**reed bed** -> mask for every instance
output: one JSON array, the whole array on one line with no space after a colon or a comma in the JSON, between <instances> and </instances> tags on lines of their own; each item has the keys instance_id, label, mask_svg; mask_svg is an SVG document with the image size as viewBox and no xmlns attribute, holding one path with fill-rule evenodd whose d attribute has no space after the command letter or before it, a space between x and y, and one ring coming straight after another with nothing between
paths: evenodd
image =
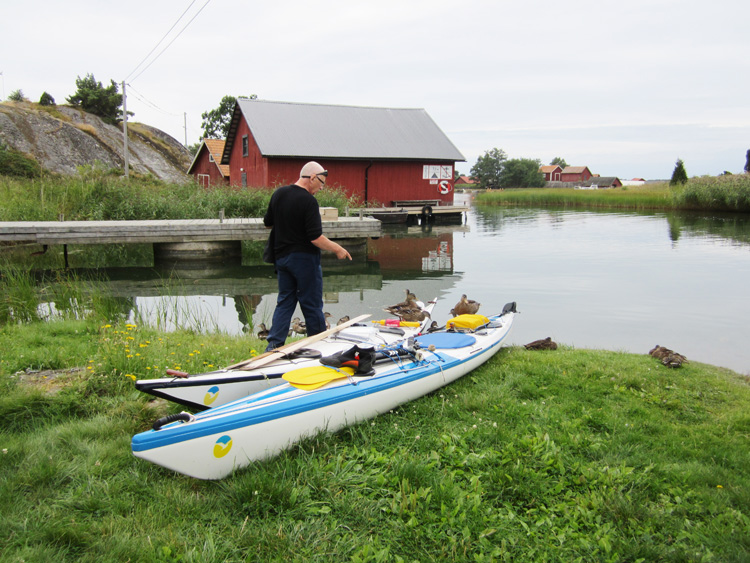
<instances>
[{"instance_id":1,"label":"reed bed","mask_svg":"<svg viewBox=\"0 0 750 563\"><path fill-rule=\"evenodd\" d=\"M667 183L648 184L641 186L624 186L620 188L591 190L581 190L556 188L495 190L479 193L476 199L478 203L492 205L521 205L543 207L577 207L658 210L702 210L736 212L750 212L750 174L713 177L702 177L689 179L688 184L672 187Z\"/></svg>"},{"instance_id":2,"label":"reed bed","mask_svg":"<svg viewBox=\"0 0 750 563\"><path fill-rule=\"evenodd\" d=\"M148 177L136 177L126 180L112 172L88 166L80 168L77 176L57 176L45 175L35 179L17 178L0 175L0 197L4 203L0 210L0 221L55 221L62 217L67 220L127 220L216 218L223 208L225 217L263 217L273 188L243 188L219 186L206 189L193 182L178 184L165 183ZM343 190L333 187L324 189L316 196L321 206L336 207L341 213L348 207L354 207L356 202L346 196Z\"/></svg>"}]
</instances>

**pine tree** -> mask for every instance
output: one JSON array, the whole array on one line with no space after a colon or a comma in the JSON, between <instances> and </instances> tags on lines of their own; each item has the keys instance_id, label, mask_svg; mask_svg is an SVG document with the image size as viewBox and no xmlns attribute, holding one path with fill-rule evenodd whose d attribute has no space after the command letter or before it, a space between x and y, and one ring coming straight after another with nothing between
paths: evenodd
<instances>
[{"instance_id":1,"label":"pine tree","mask_svg":"<svg viewBox=\"0 0 750 563\"><path fill-rule=\"evenodd\" d=\"M79 76L76 80L77 92L65 100L72 105L81 107L84 111L101 117L104 121L112 124L116 124L120 122L121 113L119 109L123 101L123 95L118 93L118 87L112 79L109 87L104 87L101 82L97 81L93 74L88 74L83 79Z\"/></svg>"},{"instance_id":2,"label":"pine tree","mask_svg":"<svg viewBox=\"0 0 750 563\"><path fill-rule=\"evenodd\" d=\"M55 103L55 99L50 94L45 91L41 96L39 102L40 105L45 106L52 106L56 105Z\"/></svg>"},{"instance_id":3,"label":"pine tree","mask_svg":"<svg viewBox=\"0 0 750 563\"><path fill-rule=\"evenodd\" d=\"M683 184L687 183L688 179L684 164L682 160L678 159L675 166L670 182L670 186L674 186L679 184Z\"/></svg>"},{"instance_id":4,"label":"pine tree","mask_svg":"<svg viewBox=\"0 0 750 563\"><path fill-rule=\"evenodd\" d=\"M750 150L748 150L746 154L746 163L744 169L744 170L746 173L750 173Z\"/></svg>"}]
</instances>

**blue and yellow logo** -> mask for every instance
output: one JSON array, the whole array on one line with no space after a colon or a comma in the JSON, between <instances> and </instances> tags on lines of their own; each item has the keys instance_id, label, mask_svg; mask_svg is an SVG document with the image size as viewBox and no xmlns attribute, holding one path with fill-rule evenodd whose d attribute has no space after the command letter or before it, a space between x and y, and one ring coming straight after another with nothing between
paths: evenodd
<instances>
[{"instance_id":1,"label":"blue and yellow logo","mask_svg":"<svg viewBox=\"0 0 750 563\"><path fill-rule=\"evenodd\" d=\"M204 404L208 406L212 404L217 398L219 393L219 386L212 386L207 392L204 398Z\"/></svg>"},{"instance_id":2,"label":"blue and yellow logo","mask_svg":"<svg viewBox=\"0 0 750 563\"><path fill-rule=\"evenodd\" d=\"M217 458L223 457L228 454L232 447L232 438L228 435L224 435L218 439L214 446L213 454Z\"/></svg>"}]
</instances>

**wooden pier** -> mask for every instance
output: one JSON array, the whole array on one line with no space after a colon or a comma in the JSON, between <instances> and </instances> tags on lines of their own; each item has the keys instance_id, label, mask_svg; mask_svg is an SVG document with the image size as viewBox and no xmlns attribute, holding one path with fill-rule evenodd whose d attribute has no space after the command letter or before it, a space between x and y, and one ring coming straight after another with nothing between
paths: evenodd
<instances>
[{"instance_id":1,"label":"wooden pier","mask_svg":"<svg viewBox=\"0 0 750 563\"><path fill-rule=\"evenodd\" d=\"M119 221L44 221L0 222L0 242L35 243L42 245L164 243L199 242L221 242L251 240L259 241L267 239L269 232L260 218L243 218L239 219L149 220ZM382 234L381 222L369 217L340 217L331 221L323 220L323 234L329 238L340 239L378 237Z\"/></svg>"},{"instance_id":2,"label":"wooden pier","mask_svg":"<svg viewBox=\"0 0 750 563\"><path fill-rule=\"evenodd\" d=\"M78 221L0 222L0 244L39 244L46 251L50 245L63 245L65 265L68 268L68 245L115 244L153 244L155 262L164 264L188 261L217 261L238 260L242 255L241 241L266 241L270 232L259 218L218 219L105 221ZM382 236L382 223L376 219L368 217L346 217L329 220L323 215L323 234L329 238L340 242L353 254L359 250L364 252L366 238Z\"/></svg>"}]
</instances>

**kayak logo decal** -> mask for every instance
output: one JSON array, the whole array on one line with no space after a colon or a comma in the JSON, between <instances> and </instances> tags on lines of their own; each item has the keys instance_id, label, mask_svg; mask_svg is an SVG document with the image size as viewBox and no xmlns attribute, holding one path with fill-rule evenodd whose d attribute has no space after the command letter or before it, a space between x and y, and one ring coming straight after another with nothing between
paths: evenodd
<instances>
[{"instance_id":1,"label":"kayak logo decal","mask_svg":"<svg viewBox=\"0 0 750 563\"><path fill-rule=\"evenodd\" d=\"M212 404L218 397L219 391L219 386L212 386L207 392L204 398L204 404L208 406Z\"/></svg>"},{"instance_id":2,"label":"kayak logo decal","mask_svg":"<svg viewBox=\"0 0 750 563\"><path fill-rule=\"evenodd\" d=\"M218 458L222 458L228 454L232 447L232 438L228 435L224 435L217 440L214 446L213 453L214 457Z\"/></svg>"}]
</instances>

